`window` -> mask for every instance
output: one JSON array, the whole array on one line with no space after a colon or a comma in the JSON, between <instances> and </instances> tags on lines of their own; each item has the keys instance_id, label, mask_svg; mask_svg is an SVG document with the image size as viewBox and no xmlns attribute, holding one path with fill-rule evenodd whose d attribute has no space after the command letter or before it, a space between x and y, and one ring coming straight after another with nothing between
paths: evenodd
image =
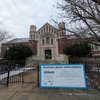
<instances>
[{"instance_id":1,"label":"window","mask_svg":"<svg viewBox=\"0 0 100 100\"><path fill-rule=\"evenodd\" d=\"M46 30L48 33L48 26L46 26Z\"/></svg>"},{"instance_id":2,"label":"window","mask_svg":"<svg viewBox=\"0 0 100 100\"><path fill-rule=\"evenodd\" d=\"M52 33L54 31L52 28Z\"/></svg>"},{"instance_id":3,"label":"window","mask_svg":"<svg viewBox=\"0 0 100 100\"><path fill-rule=\"evenodd\" d=\"M50 38L48 37L46 37L46 44L49 44Z\"/></svg>"},{"instance_id":4,"label":"window","mask_svg":"<svg viewBox=\"0 0 100 100\"><path fill-rule=\"evenodd\" d=\"M91 44L91 47L94 52L94 44Z\"/></svg>"},{"instance_id":5,"label":"window","mask_svg":"<svg viewBox=\"0 0 100 100\"><path fill-rule=\"evenodd\" d=\"M62 33L60 33L60 38L62 35Z\"/></svg>"},{"instance_id":6,"label":"window","mask_svg":"<svg viewBox=\"0 0 100 100\"><path fill-rule=\"evenodd\" d=\"M36 35L36 39L38 39L38 35Z\"/></svg>"},{"instance_id":7,"label":"window","mask_svg":"<svg viewBox=\"0 0 100 100\"><path fill-rule=\"evenodd\" d=\"M41 30L41 33L43 33L43 30Z\"/></svg>"},{"instance_id":8,"label":"window","mask_svg":"<svg viewBox=\"0 0 100 100\"><path fill-rule=\"evenodd\" d=\"M32 33L30 36L31 40L32 38Z\"/></svg>"},{"instance_id":9,"label":"window","mask_svg":"<svg viewBox=\"0 0 100 100\"><path fill-rule=\"evenodd\" d=\"M49 33L51 29L50 28L49 26Z\"/></svg>"},{"instance_id":10,"label":"window","mask_svg":"<svg viewBox=\"0 0 100 100\"><path fill-rule=\"evenodd\" d=\"M45 43L44 39L42 39L42 43L44 46Z\"/></svg>"},{"instance_id":11,"label":"window","mask_svg":"<svg viewBox=\"0 0 100 100\"><path fill-rule=\"evenodd\" d=\"M53 38L51 38L51 44L53 44Z\"/></svg>"},{"instance_id":12,"label":"window","mask_svg":"<svg viewBox=\"0 0 100 100\"><path fill-rule=\"evenodd\" d=\"M57 33L58 38L59 37L59 33Z\"/></svg>"},{"instance_id":13,"label":"window","mask_svg":"<svg viewBox=\"0 0 100 100\"><path fill-rule=\"evenodd\" d=\"M45 29L44 27L44 31L45 33Z\"/></svg>"},{"instance_id":14,"label":"window","mask_svg":"<svg viewBox=\"0 0 100 100\"><path fill-rule=\"evenodd\" d=\"M33 35L33 39L35 39L35 35Z\"/></svg>"},{"instance_id":15,"label":"window","mask_svg":"<svg viewBox=\"0 0 100 100\"><path fill-rule=\"evenodd\" d=\"M41 44L43 45L47 45L45 44L49 45L47 44L52 45L54 44L54 40L53 36L46 35L41 38Z\"/></svg>"},{"instance_id":16,"label":"window","mask_svg":"<svg viewBox=\"0 0 100 100\"><path fill-rule=\"evenodd\" d=\"M98 50L98 46L96 44L95 46L95 50Z\"/></svg>"}]
</instances>

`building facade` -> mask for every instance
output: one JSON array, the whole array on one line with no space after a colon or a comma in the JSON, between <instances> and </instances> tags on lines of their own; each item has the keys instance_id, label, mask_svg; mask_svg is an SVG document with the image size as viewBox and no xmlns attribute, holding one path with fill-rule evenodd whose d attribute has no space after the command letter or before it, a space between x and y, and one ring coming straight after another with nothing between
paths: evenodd
<instances>
[{"instance_id":1,"label":"building facade","mask_svg":"<svg viewBox=\"0 0 100 100\"><path fill-rule=\"evenodd\" d=\"M29 45L31 48L33 52L34 57L37 59L42 61L47 60L52 60L61 61L63 62L66 58L66 62L68 62L68 58L67 56L63 54L63 49L65 44L67 40L66 37L65 24L66 23L62 22L60 24L59 22L58 28L53 27L53 26L48 23L47 23L41 27L41 28L37 30L36 26L35 25L31 25L30 27L29 38Z\"/></svg>"},{"instance_id":2,"label":"building facade","mask_svg":"<svg viewBox=\"0 0 100 100\"><path fill-rule=\"evenodd\" d=\"M2 55L2 58L5 53L9 48L9 47L17 45L29 45L33 52L32 60L33 59L35 59L39 61L52 61L54 60L62 63L65 62L63 63L68 63L68 56L66 56L63 52L64 47L67 46L68 46L75 43L80 43L80 39L76 37L73 35L67 35L66 32L65 28L65 24L66 23L62 22L58 24L58 27L55 27L51 25L48 23L44 24L41 28L37 29L38 28L34 25L31 25L30 28L29 34L29 38L17 38L10 41L6 43L2 44L1 51L1 57ZM98 56L99 58L100 54L100 47L99 45L91 44L90 42L90 45L92 49L92 56ZM88 42L92 41L96 42L95 39L96 38L90 38L86 39L83 39L83 41Z\"/></svg>"}]
</instances>

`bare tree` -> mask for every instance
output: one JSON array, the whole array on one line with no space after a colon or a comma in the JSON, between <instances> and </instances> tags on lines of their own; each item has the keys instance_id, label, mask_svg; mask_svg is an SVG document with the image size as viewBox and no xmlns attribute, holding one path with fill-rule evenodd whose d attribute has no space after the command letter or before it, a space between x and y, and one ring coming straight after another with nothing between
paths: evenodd
<instances>
[{"instance_id":1,"label":"bare tree","mask_svg":"<svg viewBox=\"0 0 100 100\"><path fill-rule=\"evenodd\" d=\"M12 34L11 36L8 31L4 28L3 28L1 24L0 29L0 44L2 44L2 43L7 41L12 38Z\"/></svg>"},{"instance_id":2,"label":"bare tree","mask_svg":"<svg viewBox=\"0 0 100 100\"><path fill-rule=\"evenodd\" d=\"M91 0L98 4L100 5L100 0Z\"/></svg>"},{"instance_id":3,"label":"bare tree","mask_svg":"<svg viewBox=\"0 0 100 100\"><path fill-rule=\"evenodd\" d=\"M74 25L74 28L66 28L66 32L67 31L74 34L75 35L81 38L86 37L84 38L89 37L87 38L91 37L96 38L94 39L98 42L100 42L100 36L99 38L100 34L100 4L99 6L100 1L96 0L63 0L63 3L59 4L58 3L58 8L60 8L62 12L61 15L61 17L66 18L64 19L68 19L66 21L70 20L70 23L68 24ZM98 3L94 3L97 1L98 1Z\"/></svg>"}]
</instances>

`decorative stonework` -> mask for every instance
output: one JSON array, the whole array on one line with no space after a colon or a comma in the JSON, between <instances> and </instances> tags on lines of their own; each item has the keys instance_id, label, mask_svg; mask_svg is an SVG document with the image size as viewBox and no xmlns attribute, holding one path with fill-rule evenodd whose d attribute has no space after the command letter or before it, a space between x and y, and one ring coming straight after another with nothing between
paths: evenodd
<instances>
[{"instance_id":1,"label":"decorative stonework","mask_svg":"<svg viewBox=\"0 0 100 100\"><path fill-rule=\"evenodd\" d=\"M60 23L59 26L59 28L56 28L51 25L48 23L46 23L46 24L42 26L39 30L36 30L36 26L35 25L31 25L30 30L30 42L29 42L31 47L33 51L33 54L37 55L37 60L43 61L46 60L57 60L62 61L62 58L64 61L63 57L65 56L59 54L63 54L63 49L65 42L64 45L62 41L66 42L65 35L66 34L65 31L65 25L64 23Z\"/></svg>"},{"instance_id":2,"label":"decorative stonework","mask_svg":"<svg viewBox=\"0 0 100 100\"><path fill-rule=\"evenodd\" d=\"M48 23L44 24L41 28L37 30L37 27L35 25L31 25L30 28L29 34L29 38L16 38L6 43L3 43L1 47L1 57L2 59L4 55L7 50L11 47L17 45L29 45L31 48L33 52L32 60L33 59L34 59L45 62L45 60L49 62L51 61L56 62L62 62L62 63L67 61L68 63L68 57L63 54L63 48L66 46L68 46L75 43L80 43L81 41L79 38L74 35L66 35L65 27L65 23L64 22L60 22L62 23L59 23L58 28L56 28ZM98 57L96 56L100 57L100 46L98 45L93 44L89 43L90 47L91 45L92 50L91 52L92 56ZM91 42L97 43L97 42L94 37L91 37L87 39L82 39L82 43L83 41L88 42L86 43L93 41ZM44 59L46 58L45 56L47 55L52 57L49 59ZM47 52L45 51L48 50L52 53Z\"/></svg>"}]
</instances>

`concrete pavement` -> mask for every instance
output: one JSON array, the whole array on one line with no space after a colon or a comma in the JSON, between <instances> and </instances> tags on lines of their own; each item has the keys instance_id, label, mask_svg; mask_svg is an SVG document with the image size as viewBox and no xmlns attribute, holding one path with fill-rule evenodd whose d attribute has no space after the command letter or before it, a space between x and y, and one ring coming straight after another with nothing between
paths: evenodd
<instances>
[{"instance_id":1,"label":"concrete pavement","mask_svg":"<svg viewBox=\"0 0 100 100\"><path fill-rule=\"evenodd\" d=\"M9 88L8 88L4 86L0 86L0 100L100 100L100 92L99 92L95 90L78 90L62 89L41 89L36 87L35 85L31 84L23 84L25 85L19 84L10 84Z\"/></svg>"}]
</instances>

